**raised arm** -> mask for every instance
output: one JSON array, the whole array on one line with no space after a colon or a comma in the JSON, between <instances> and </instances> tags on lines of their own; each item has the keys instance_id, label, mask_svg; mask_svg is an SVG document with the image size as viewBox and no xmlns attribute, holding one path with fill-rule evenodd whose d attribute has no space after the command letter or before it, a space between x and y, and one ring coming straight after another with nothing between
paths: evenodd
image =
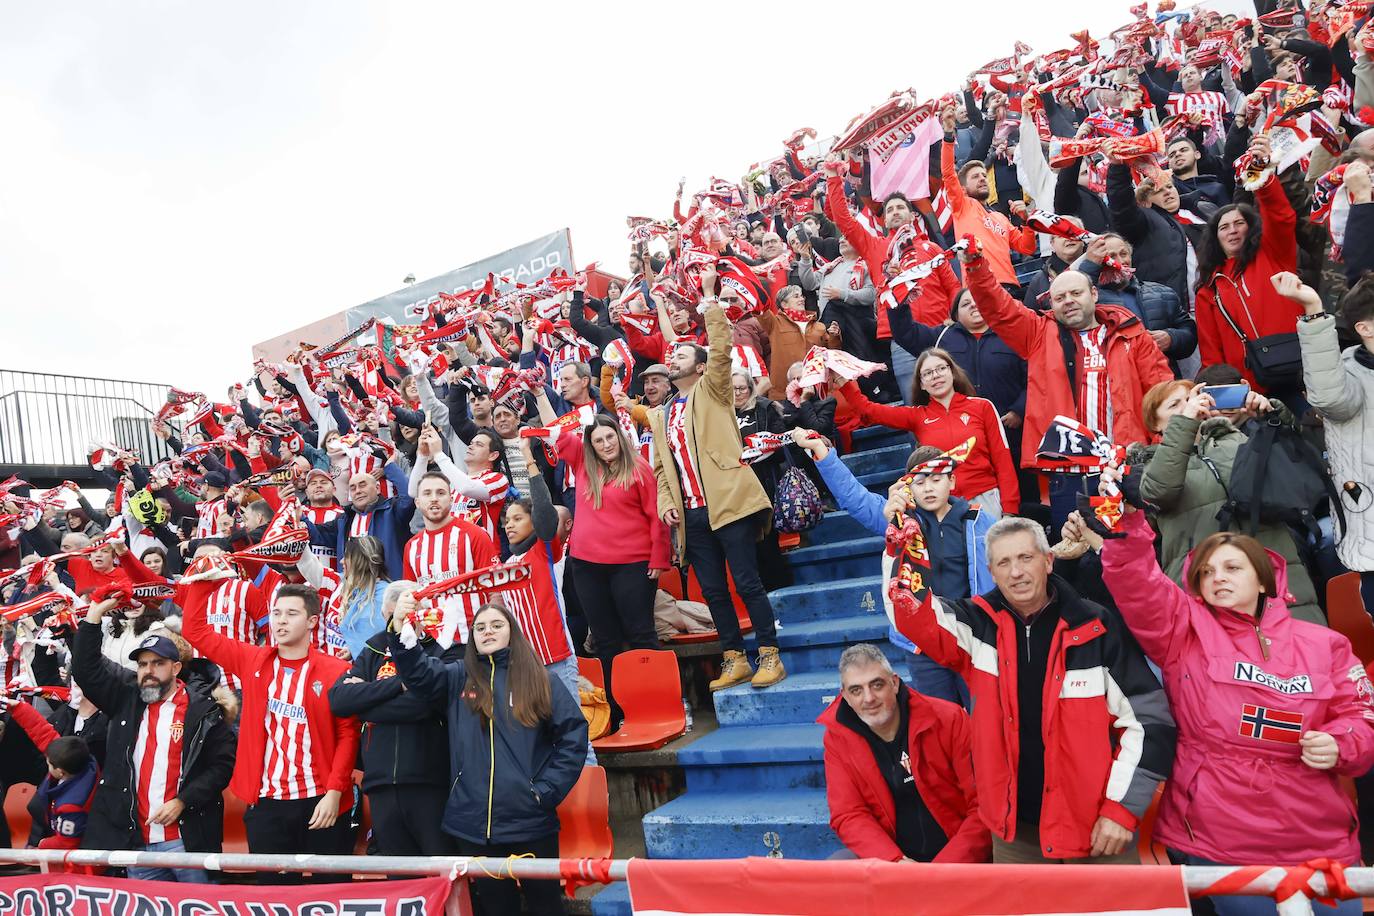
<instances>
[{"instance_id":1,"label":"raised arm","mask_svg":"<svg viewBox=\"0 0 1374 916\"><path fill-rule=\"evenodd\" d=\"M1142 512L1132 512L1125 517L1119 527L1126 537L1106 540L1101 555L1104 579L1126 624L1147 655L1168 671L1185 648L1191 631L1192 602L1179 586L1162 572L1154 553L1155 535Z\"/></svg>"}]
</instances>

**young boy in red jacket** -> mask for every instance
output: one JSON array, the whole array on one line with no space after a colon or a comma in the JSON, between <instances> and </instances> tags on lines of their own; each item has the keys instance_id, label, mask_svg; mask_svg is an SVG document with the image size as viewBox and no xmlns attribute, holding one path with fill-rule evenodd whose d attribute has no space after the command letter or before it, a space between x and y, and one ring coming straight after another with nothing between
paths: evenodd
<instances>
[{"instance_id":1,"label":"young boy in red jacket","mask_svg":"<svg viewBox=\"0 0 1374 916\"><path fill-rule=\"evenodd\" d=\"M275 645L257 647L217 634L205 621L205 601L187 600L183 635L198 650L242 682L243 690L236 767L229 789L249 806L244 818L249 848L254 853L344 854L350 843L346 815L352 800L352 772L358 749L359 727L356 719L334 717L329 706L328 690L349 667L348 662L317 651L310 637L320 613L318 593L308 585L287 584L278 589L268 623ZM300 876L262 874L259 883L292 883ZM189 588L213 586L217 583L196 581ZM315 875L314 881L329 881L330 875Z\"/></svg>"}]
</instances>

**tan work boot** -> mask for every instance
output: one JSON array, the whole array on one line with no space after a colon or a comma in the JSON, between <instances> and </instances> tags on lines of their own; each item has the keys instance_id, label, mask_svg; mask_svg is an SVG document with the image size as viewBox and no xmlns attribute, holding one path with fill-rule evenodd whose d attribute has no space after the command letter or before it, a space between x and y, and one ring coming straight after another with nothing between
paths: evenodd
<instances>
[{"instance_id":1,"label":"tan work boot","mask_svg":"<svg viewBox=\"0 0 1374 916\"><path fill-rule=\"evenodd\" d=\"M709 689L713 692L734 686L749 680L753 672L746 655L743 651L725 650L721 673L718 678L710 682Z\"/></svg>"},{"instance_id":2,"label":"tan work boot","mask_svg":"<svg viewBox=\"0 0 1374 916\"><path fill-rule=\"evenodd\" d=\"M759 651L758 667L751 680L753 688L765 688L773 685L786 678L786 672L776 647L761 647Z\"/></svg>"}]
</instances>

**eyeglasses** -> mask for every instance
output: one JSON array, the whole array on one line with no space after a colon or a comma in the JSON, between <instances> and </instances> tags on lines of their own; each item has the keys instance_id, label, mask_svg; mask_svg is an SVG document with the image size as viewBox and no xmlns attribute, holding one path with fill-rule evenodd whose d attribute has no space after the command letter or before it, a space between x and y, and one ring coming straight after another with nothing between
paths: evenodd
<instances>
[{"instance_id":1,"label":"eyeglasses","mask_svg":"<svg viewBox=\"0 0 1374 916\"><path fill-rule=\"evenodd\" d=\"M952 371L948 365L949 364L941 363L928 369L922 370L919 376L921 380L931 380L942 375L948 374Z\"/></svg>"},{"instance_id":2,"label":"eyeglasses","mask_svg":"<svg viewBox=\"0 0 1374 916\"><path fill-rule=\"evenodd\" d=\"M731 295L727 296L720 296L719 298L721 302L732 303L738 303L742 301L738 295Z\"/></svg>"},{"instance_id":3,"label":"eyeglasses","mask_svg":"<svg viewBox=\"0 0 1374 916\"><path fill-rule=\"evenodd\" d=\"M743 392L747 392L751 391L751 386L743 385L745 386L737 385L733 386L733 390L737 393Z\"/></svg>"}]
</instances>

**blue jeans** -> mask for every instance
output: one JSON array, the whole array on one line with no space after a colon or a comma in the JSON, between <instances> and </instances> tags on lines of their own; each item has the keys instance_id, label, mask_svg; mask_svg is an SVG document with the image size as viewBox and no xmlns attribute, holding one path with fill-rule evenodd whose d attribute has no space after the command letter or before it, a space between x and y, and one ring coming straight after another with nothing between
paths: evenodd
<instances>
[{"instance_id":1,"label":"blue jeans","mask_svg":"<svg viewBox=\"0 0 1374 916\"><path fill-rule=\"evenodd\" d=\"M1272 898L1264 896L1219 896L1205 898L1214 906L1217 916L1276 916L1277 904ZM1335 908L1326 906L1315 900L1310 901L1313 914L1339 914L1343 916L1358 916L1363 908L1361 899L1340 901ZM1195 856L1171 851L1170 856L1174 861L1182 861L1183 865L1200 866L1226 865Z\"/></svg>"},{"instance_id":2,"label":"blue jeans","mask_svg":"<svg viewBox=\"0 0 1374 916\"><path fill-rule=\"evenodd\" d=\"M966 710L970 710L970 694L966 683L957 673L937 663L927 655L920 653L913 653L908 660L908 667L913 688L921 694L938 698L960 705Z\"/></svg>"},{"instance_id":3,"label":"blue jeans","mask_svg":"<svg viewBox=\"0 0 1374 916\"><path fill-rule=\"evenodd\" d=\"M144 867L130 866L127 870L129 879L168 881L186 883L209 884L214 883L207 872L199 868L180 869L157 867ZM139 851L154 852L169 852L176 853L185 852L183 841L179 839L163 842L147 844Z\"/></svg>"},{"instance_id":4,"label":"blue jeans","mask_svg":"<svg viewBox=\"0 0 1374 916\"><path fill-rule=\"evenodd\" d=\"M566 687L575 702L579 702L579 674L576 654L561 661L547 665L546 670ZM587 750L586 765L595 765L597 760L589 740Z\"/></svg>"},{"instance_id":5,"label":"blue jeans","mask_svg":"<svg viewBox=\"0 0 1374 916\"><path fill-rule=\"evenodd\" d=\"M1061 530L1069 515L1077 509L1076 500L1078 492L1085 492L1091 495L1097 495L1099 476L1063 473L1050 474L1049 491L1049 500L1051 516L1051 541L1057 541Z\"/></svg>"}]
</instances>

